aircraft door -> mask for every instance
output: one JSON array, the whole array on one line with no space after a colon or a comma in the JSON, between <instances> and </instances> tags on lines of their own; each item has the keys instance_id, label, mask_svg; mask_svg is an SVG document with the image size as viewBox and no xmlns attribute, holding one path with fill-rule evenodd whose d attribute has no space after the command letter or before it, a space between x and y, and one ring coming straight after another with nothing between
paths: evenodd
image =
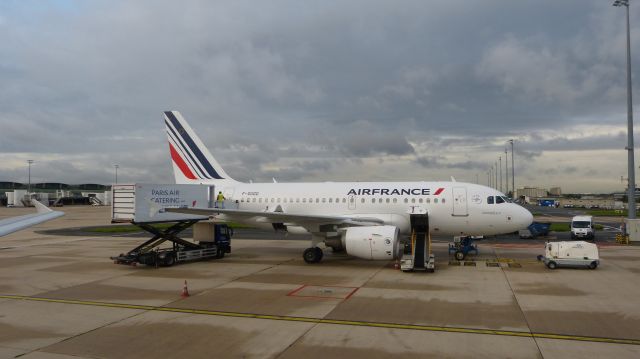
<instances>
[{"instance_id":1,"label":"aircraft door","mask_svg":"<svg viewBox=\"0 0 640 359\"><path fill-rule=\"evenodd\" d=\"M348 199L348 209L351 210L355 210L356 208L356 198L354 195L350 195Z\"/></svg>"},{"instance_id":2,"label":"aircraft door","mask_svg":"<svg viewBox=\"0 0 640 359\"><path fill-rule=\"evenodd\" d=\"M468 212L467 195L465 187L453 187L452 191L453 197L453 209L452 216L468 216Z\"/></svg>"}]
</instances>

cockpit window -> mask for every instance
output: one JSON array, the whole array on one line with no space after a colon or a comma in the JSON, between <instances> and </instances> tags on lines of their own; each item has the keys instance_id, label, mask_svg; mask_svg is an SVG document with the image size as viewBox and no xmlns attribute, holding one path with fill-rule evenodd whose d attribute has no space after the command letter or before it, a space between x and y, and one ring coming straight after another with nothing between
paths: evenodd
<instances>
[{"instance_id":1,"label":"cockpit window","mask_svg":"<svg viewBox=\"0 0 640 359\"><path fill-rule=\"evenodd\" d=\"M496 196L496 202L497 204L504 203L505 203L505 199L504 201L503 197L499 196Z\"/></svg>"},{"instance_id":2,"label":"cockpit window","mask_svg":"<svg viewBox=\"0 0 640 359\"><path fill-rule=\"evenodd\" d=\"M512 203L511 199L505 196L503 196L501 197L505 200L504 201L508 203Z\"/></svg>"},{"instance_id":3,"label":"cockpit window","mask_svg":"<svg viewBox=\"0 0 640 359\"><path fill-rule=\"evenodd\" d=\"M494 198L493 196L489 196L487 199L487 204L494 204Z\"/></svg>"}]
</instances>

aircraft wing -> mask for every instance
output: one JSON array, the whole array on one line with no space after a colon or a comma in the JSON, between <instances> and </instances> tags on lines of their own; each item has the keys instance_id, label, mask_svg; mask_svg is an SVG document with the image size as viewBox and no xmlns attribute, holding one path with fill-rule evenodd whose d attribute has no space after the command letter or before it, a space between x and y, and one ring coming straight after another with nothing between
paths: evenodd
<instances>
[{"instance_id":1,"label":"aircraft wing","mask_svg":"<svg viewBox=\"0 0 640 359\"><path fill-rule=\"evenodd\" d=\"M41 223L63 216L65 212L57 211L53 211L36 200L32 199L31 201L33 202L36 208L37 213L7 218L0 221L0 237L29 227Z\"/></svg>"},{"instance_id":2,"label":"aircraft wing","mask_svg":"<svg viewBox=\"0 0 640 359\"><path fill-rule=\"evenodd\" d=\"M256 222L275 223L282 223L293 226L299 226L307 228L330 224L349 226L372 226L385 224L381 219L374 217L345 216L339 215L334 216L320 215L300 214L280 212L273 212L253 211L229 209L211 208L166 208L167 212L214 216L223 214L225 220L247 220L253 218Z\"/></svg>"}]
</instances>

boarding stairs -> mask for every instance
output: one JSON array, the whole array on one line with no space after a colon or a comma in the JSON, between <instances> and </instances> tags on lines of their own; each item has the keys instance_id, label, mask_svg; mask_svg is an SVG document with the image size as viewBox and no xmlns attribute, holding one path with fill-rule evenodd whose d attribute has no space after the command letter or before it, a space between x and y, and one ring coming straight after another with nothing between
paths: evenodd
<instances>
[{"instance_id":1,"label":"boarding stairs","mask_svg":"<svg viewBox=\"0 0 640 359\"><path fill-rule=\"evenodd\" d=\"M433 272L435 269L435 257L432 252L431 237L429 231L429 220L427 212L422 214L410 214L411 232L411 238L410 245L405 247L405 250L401 260L401 270L406 272L411 271L422 271Z\"/></svg>"}]
</instances>

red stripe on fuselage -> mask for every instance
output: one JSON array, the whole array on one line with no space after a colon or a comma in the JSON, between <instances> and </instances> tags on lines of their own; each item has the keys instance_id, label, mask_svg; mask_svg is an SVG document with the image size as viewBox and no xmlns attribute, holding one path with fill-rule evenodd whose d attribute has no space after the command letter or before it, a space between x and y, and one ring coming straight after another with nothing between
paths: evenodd
<instances>
[{"instance_id":1,"label":"red stripe on fuselage","mask_svg":"<svg viewBox=\"0 0 640 359\"><path fill-rule=\"evenodd\" d=\"M434 195L438 195L445 189L443 188L438 188L434 194Z\"/></svg>"},{"instance_id":2,"label":"red stripe on fuselage","mask_svg":"<svg viewBox=\"0 0 640 359\"><path fill-rule=\"evenodd\" d=\"M188 166L174 148L170 142L169 144L171 156L171 157L174 162L180 169L185 176L189 179L197 179Z\"/></svg>"}]
</instances>

